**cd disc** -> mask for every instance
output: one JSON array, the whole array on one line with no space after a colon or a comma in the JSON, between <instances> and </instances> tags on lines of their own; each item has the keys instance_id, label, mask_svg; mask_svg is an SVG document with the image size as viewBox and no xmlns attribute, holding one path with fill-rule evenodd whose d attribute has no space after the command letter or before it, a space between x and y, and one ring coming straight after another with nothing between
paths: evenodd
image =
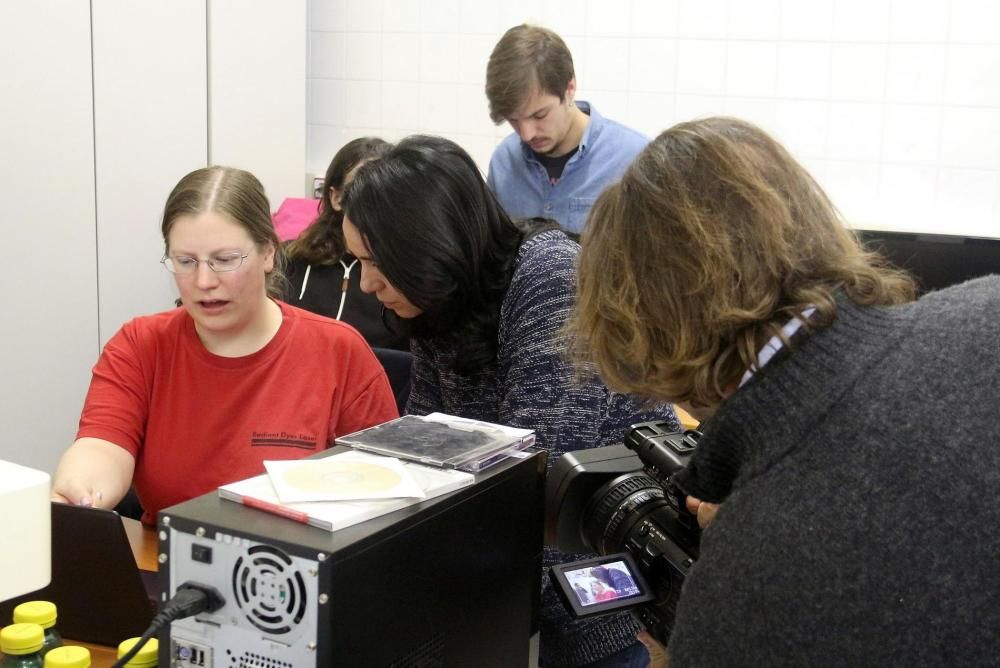
<instances>
[{"instance_id":1,"label":"cd disc","mask_svg":"<svg viewBox=\"0 0 1000 668\"><path fill-rule=\"evenodd\" d=\"M290 469L284 473L284 481L290 486L303 492L333 492L338 494L362 496L387 492L401 484L402 480L397 472L378 463L371 462L330 460L318 467L314 461L311 466L302 466Z\"/></svg>"}]
</instances>

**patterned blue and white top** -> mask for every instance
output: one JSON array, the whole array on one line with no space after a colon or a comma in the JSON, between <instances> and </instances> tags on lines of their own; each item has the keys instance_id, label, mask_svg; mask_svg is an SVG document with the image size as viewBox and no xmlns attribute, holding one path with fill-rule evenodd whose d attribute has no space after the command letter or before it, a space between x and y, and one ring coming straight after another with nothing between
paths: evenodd
<instances>
[{"instance_id":1,"label":"patterned blue and white top","mask_svg":"<svg viewBox=\"0 0 1000 668\"><path fill-rule=\"evenodd\" d=\"M536 445L549 452L549 466L563 453L621 442L628 425L647 420L667 420L680 429L671 407L643 408L637 399L608 390L598 379L579 380L560 334L575 305L577 244L558 230L549 230L526 240L519 249L511 284L502 303L499 322L497 356L493 363L469 376L462 376L449 369L456 353L454 342L437 339L413 340L413 384L406 413L425 415L433 411L531 429L536 432ZM543 577L540 657L542 666L574 666L593 662L633 644L638 627L626 614L572 622ZM581 557L545 548L545 565Z\"/></svg>"}]
</instances>

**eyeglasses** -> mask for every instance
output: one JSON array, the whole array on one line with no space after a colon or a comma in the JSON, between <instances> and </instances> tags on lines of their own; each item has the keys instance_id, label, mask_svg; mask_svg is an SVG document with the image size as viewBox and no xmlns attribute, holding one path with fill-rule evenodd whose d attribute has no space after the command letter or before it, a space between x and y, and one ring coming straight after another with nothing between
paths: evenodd
<instances>
[{"instance_id":1,"label":"eyeglasses","mask_svg":"<svg viewBox=\"0 0 1000 668\"><path fill-rule=\"evenodd\" d=\"M199 263L206 263L211 270L217 273L230 272L240 268L250 253L244 254L239 251L221 253L207 259L202 260L189 256L165 256L159 261L167 270L175 274L188 275L195 272Z\"/></svg>"}]
</instances>

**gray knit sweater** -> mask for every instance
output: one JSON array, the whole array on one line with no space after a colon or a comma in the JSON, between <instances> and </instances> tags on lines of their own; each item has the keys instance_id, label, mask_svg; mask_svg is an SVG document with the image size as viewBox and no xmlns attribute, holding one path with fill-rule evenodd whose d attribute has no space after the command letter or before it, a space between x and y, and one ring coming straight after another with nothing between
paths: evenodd
<instances>
[{"instance_id":1,"label":"gray knit sweater","mask_svg":"<svg viewBox=\"0 0 1000 668\"><path fill-rule=\"evenodd\" d=\"M663 418L678 425L670 407L644 411L636 400L610 391L597 381L576 383L572 366L565 356L558 334L573 309L576 282L575 263L580 247L559 231L546 231L531 238L520 247L512 280L501 307L496 362L471 376L461 376L447 369L455 354L455 343L444 340L414 340L413 384L406 413L423 414L435 411L536 430L536 444L549 452L549 465L562 453L620 442L627 427L636 422ZM598 660L634 643L638 625L624 614L572 622L544 578L542 595L540 660L543 666L578 666ZM545 565L584 556L562 554L546 548Z\"/></svg>"},{"instance_id":2,"label":"gray knit sweater","mask_svg":"<svg viewBox=\"0 0 1000 668\"><path fill-rule=\"evenodd\" d=\"M671 667L748 665L941 666L997 665L1000 650L1000 450L1000 277L989 277L926 296L916 303L890 308L860 307L842 300L834 325L805 339L797 350L769 364L758 376L728 399L706 428L693 464L675 478L684 491L704 499L724 502L713 524L703 533L701 557L685 585L670 646Z\"/></svg>"}]
</instances>

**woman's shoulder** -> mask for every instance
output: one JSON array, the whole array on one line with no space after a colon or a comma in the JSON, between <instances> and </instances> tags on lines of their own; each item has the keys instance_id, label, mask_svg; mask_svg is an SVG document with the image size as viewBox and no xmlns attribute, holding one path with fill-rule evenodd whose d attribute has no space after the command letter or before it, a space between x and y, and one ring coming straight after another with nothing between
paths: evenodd
<instances>
[{"instance_id":1,"label":"woman's shoulder","mask_svg":"<svg viewBox=\"0 0 1000 668\"><path fill-rule=\"evenodd\" d=\"M576 277L576 260L580 247L559 230L549 230L531 237L522 244L518 254L512 279L501 309L501 319L507 321L524 317L528 314L537 314L531 317L540 318L555 311L564 310L569 307L575 295Z\"/></svg>"},{"instance_id":2,"label":"woman's shoulder","mask_svg":"<svg viewBox=\"0 0 1000 668\"><path fill-rule=\"evenodd\" d=\"M927 334L933 332L946 347L961 349L979 342L995 342L1000 330L1000 320L995 316L1000 307L1000 275L988 275L926 294L917 301L900 307L915 324L918 330ZM961 322L961 327L956 327L955 322Z\"/></svg>"},{"instance_id":3,"label":"woman's shoulder","mask_svg":"<svg viewBox=\"0 0 1000 668\"><path fill-rule=\"evenodd\" d=\"M190 317L182 306L167 311L135 317L125 322L107 342L103 349L116 351L123 353L128 350L140 355L165 347L173 348L178 340L184 336L187 328L193 329L193 325L189 325Z\"/></svg>"},{"instance_id":4,"label":"woman's shoulder","mask_svg":"<svg viewBox=\"0 0 1000 668\"><path fill-rule=\"evenodd\" d=\"M1000 275L986 275L924 295L919 301L921 307L937 309L944 304L954 304L960 306L980 307L988 305L994 306L1000 303Z\"/></svg>"},{"instance_id":5,"label":"woman's shoulder","mask_svg":"<svg viewBox=\"0 0 1000 668\"><path fill-rule=\"evenodd\" d=\"M186 310L182 305L175 308L157 313L134 317L123 324L118 333L127 333L135 335L159 336L173 334L183 329L189 317Z\"/></svg>"},{"instance_id":6,"label":"woman's shoulder","mask_svg":"<svg viewBox=\"0 0 1000 668\"><path fill-rule=\"evenodd\" d=\"M336 377L347 378L350 383L362 383L361 387L381 371L382 367L371 347L357 329L346 323L295 307L278 301L289 329L289 340L282 350L289 362L300 366L305 364L313 374L331 374Z\"/></svg>"},{"instance_id":7,"label":"woman's shoulder","mask_svg":"<svg viewBox=\"0 0 1000 668\"><path fill-rule=\"evenodd\" d=\"M533 253L537 253L539 248L561 248L567 251L575 254L579 252L579 244L568 236L562 229L544 229L530 236L520 245L520 254ZM553 221L551 225L556 225Z\"/></svg>"},{"instance_id":8,"label":"woman's shoulder","mask_svg":"<svg viewBox=\"0 0 1000 668\"><path fill-rule=\"evenodd\" d=\"M519 274L526 275L538 274L542 276L549 272L563 270L569 270L575 272L575 263L580 250L579 245L560 230L546 230L535 235L524 241L519 249L515 265L515 279Z\"/></svg>"},{"instance_id":9,"label":"woman's shoulder","mask_svg":"<svg viewBox=\"0 0 1000 668\"><path fill-rule=\"evenodd\" d=\"M330 343L352 346L356 345L369 346L360 333L352 326L342 321L337 320L297 307L282 301L278 301L284 318L294 324L293 330L297 335Z\"/></svg>"}]
</instances>

